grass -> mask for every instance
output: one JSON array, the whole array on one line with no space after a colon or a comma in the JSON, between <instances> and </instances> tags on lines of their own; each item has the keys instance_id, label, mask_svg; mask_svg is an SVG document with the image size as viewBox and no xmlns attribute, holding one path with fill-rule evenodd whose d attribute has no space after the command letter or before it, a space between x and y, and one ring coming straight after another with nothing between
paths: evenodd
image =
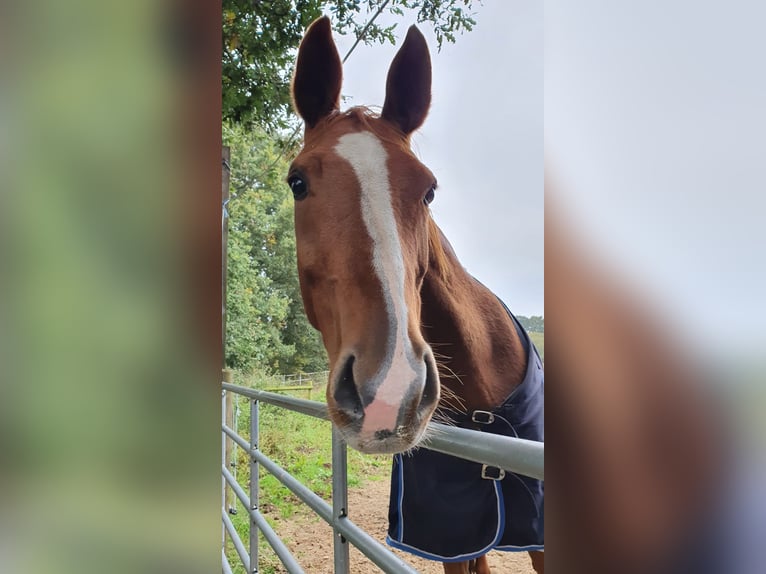
<instances>
[{"instance_id":1,"label":"grass","mask_svg":"<svg viewBox=\"0 0 766 574\"><path fill-rule=\"evenodd\" d=\"M544 362L544 333L538 332L529 332L529 336L537 349L540 355L541 360Z\"/></svg>"}]
</instances>

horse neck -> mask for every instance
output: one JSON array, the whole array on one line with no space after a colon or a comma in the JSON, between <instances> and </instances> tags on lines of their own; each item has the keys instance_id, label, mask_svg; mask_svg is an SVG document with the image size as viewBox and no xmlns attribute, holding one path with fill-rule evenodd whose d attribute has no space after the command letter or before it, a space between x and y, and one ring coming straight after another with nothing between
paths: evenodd
<instances>
[{"instance_id":1,"label":"horse neck","mask_svg":"<svg viewBox=\"0 0 766 574\"><path fill-rule=\"evenodd\" d=\"M442 387L451 390L460 400L450 400L449 392L444 394L443 405L454 408L460 402L467 411L491 409L501 404L514 388L523 380L527 365L527 358L512 319L494 294L465 271L448 242L436 225L431 220L429 232L431 242L429 264L421 291L423 334L433 350L437 360Z\"/></svg>"}]
</instances>

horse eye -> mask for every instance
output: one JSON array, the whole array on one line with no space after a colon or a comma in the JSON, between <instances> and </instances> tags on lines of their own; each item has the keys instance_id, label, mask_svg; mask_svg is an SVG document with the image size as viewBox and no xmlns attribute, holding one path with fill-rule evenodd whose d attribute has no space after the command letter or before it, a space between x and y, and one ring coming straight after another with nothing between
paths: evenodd
<instances>
[{"instance_id":1,"label":"horse eye","mask_svg":"<svg viewBox=\"0 0 766 574\"><path fill-rule=\"evenodd\" d=\"M296 201L299 201L306 198L308 194L307 184L301 177L297 176L293 176L288 179L288 184L290 187Z\"/></svg>"},{"instance_id":2,"label":"horse eye","mask_svg":"<svg viewBox=\"0 0 766 574\"><path fill-rule=\"evenodd\" d=\"M434 199L435 195L435 190L436 186L434 183L429 189L423 199L423 201L425 205L429 205Z\"/></svg>"}]
</instances>

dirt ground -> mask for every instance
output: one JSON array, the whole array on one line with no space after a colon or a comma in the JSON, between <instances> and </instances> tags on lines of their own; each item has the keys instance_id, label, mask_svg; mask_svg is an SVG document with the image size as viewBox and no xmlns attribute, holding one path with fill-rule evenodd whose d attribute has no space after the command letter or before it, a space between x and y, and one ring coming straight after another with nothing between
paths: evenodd
<instances>
[{"instance_id":1,"label":"dirt ground","mask_svg":"<svg viewBox=\"0 0 766 574\"><path fill-rule=\"evenodd\" d=\"M278 520L274 528L287 544L307 573L312 574L333 574L333 562L332 530L326 523L308 510L292 517L288 520ZM369 481L364 486L349 490L349 516L351 520L366 531L374 538L384 543L387 527L387 519L389 484L387 480ZM488 555L492 574L534 574L528 553L493 552ZM426 560L398 550L391 550L423 574L444 574L440 563ZM382 571L371 562L358 550L350 546L351 574L377 574Z\"/></svg>"}]
</instances>

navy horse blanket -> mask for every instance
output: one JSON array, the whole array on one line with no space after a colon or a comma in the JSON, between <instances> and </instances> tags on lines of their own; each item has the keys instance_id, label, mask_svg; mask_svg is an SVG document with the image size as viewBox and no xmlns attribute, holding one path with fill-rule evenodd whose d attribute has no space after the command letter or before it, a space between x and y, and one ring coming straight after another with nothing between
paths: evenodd
<instances>
[{"instance_id":1,"label":"navy horse blanket","mask_svg":"<svg viewBox=\"0 0 766 574\"><path fill-rule=\"evenodd\" d=\"M466 561L482 555L490 550L517 551L542 550L544 543L544 486L542 481L421 448L409 454L395 454L392 471L387 544L428 559L446 562ZM544 374L539 356L528 336L511 314L528 351L528 366L524 380L499 407L490 412L479 411L454 417L457 426L480 429L485 432L540 441L544 441Z\"/></svg>"}]
</instances>

